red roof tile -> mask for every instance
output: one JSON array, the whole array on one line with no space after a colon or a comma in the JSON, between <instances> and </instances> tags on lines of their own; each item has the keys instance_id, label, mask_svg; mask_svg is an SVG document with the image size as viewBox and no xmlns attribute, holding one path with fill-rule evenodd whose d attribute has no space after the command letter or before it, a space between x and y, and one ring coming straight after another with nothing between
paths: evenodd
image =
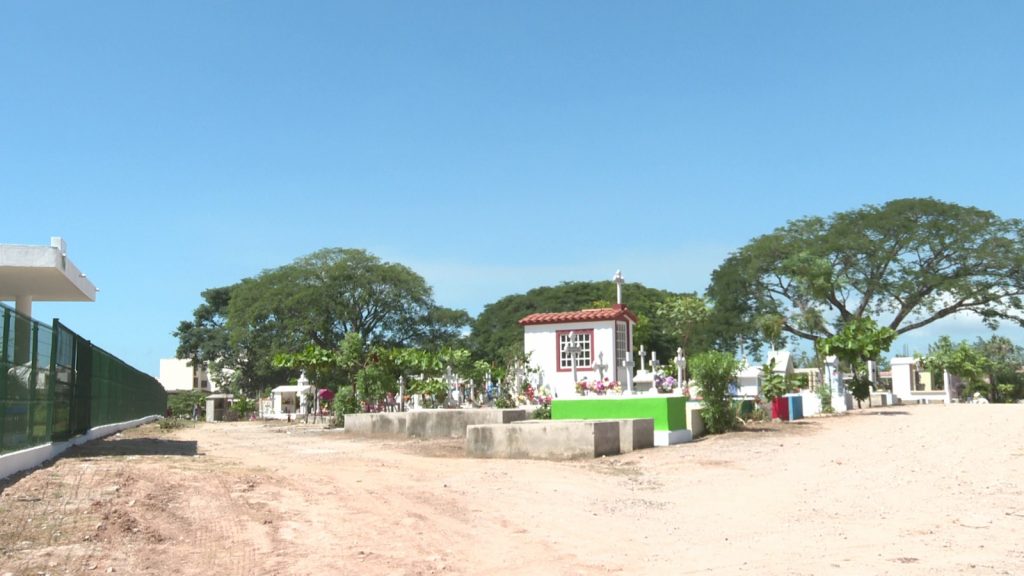
<instances>
[{"instance_id":1,"label":"red roof tile","mask_svg":"<svg viewBox=\"0 0 1024 576\"><path fill-rule=\"evenodd\" d=\"M638 321L636 315L625 306L617 305L611 308L589 309L578 311L551 313L539 313L531 314L519 320L518 323L523 326L530 325L576 322L591 322L629 319L634 322Z\"/></svg>"}]
</instances>

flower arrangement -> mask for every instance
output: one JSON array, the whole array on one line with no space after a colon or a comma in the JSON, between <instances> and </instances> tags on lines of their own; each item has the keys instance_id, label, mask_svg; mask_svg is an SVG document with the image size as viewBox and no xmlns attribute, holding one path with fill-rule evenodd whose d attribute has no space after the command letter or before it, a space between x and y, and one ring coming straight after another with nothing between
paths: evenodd
<instances>
[{"instance_id":1,"label":"flower arrangement","mask_svg":"<svg viewBox=\"0 0 1024 576\"><path fill-rule=\"evenodd\" d=\"M552 395L549 387L545 386L541 386L539 390L534 388L532 385L527 385L525 391L526 398L529 404L538 404L542 406L550 406L552 399Z\"/></svg>"},{"instance_id":2,"label":"flower arrangement","mask_svg":"<svg viewBox=\"0 0 1024 576\"><path fill-rule=\"evenodd\" d=\"M578 395L596 394L594 395L616 394L621 393L622 388L620 383L616 380L611 380L607 377L602 380L589 381L585 379L576 383L576 391Z\"/></svg>"},{"instance_id":3,"label":"flower arrangement","mask_svg":"<svg viewBox=\"0 0 1024 576\"><path fill-rule=\"evenodd\" d=\"M654 379L656 388L659 393L671 393L677 384L676 379L672 376L663 376L659 374L656 374Z\"/></svg>"}]
</instances>

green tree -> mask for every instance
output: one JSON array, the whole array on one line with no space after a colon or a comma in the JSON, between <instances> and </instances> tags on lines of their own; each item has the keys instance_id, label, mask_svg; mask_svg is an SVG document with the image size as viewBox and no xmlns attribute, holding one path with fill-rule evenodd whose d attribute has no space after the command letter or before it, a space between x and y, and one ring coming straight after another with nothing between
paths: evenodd
<instances>
[{"instance_id":1,"label":"green tree","mask_svg":"<svg viewBox=\"0 0 1024 576\"><path fill-rule=\"evenodd\" d=\"M255 353L260 349L253 335L237 335L234 339L227 325L229 306L234 286L207 289L201 293L203 301L195 310L191 321L182 321L172 334L180 340L175 356L191 360L190 365L205 365L216 388L227 390L237 389L253 392L274 384L284 377L284 373L271 367L269 358Z\"/></svg>"},{"instance_id":2,"label":"green tree","mask_svg":"<svg viewBox=\"0 0 1024 576\"><path fill-rule=\"evenodd\" d=\"M705 299L696 295L683 294L678 296L674 296L656 305L656 315L665 321L665 330L669 335L674 337L679 346L683 351L684 356L689 354L692 340L707 329L707 324L710 314L710 309ZM684 382L688 376L684 371Z\"/></svg>"},{"instance_id":3,"label":"green tree","mask_svg":"<svg viewBox=\"0 0 1024 576\"><path fill-rule=\"evenodd\" d=\"M896 336L896 331L888 327L879 327L873 319L866 317L849 320L838 333L833 336L817 340L816 347L819 355L823 357L834 355L842 362L849 366L854 376L851 391L858 402L858 408L861 402L869 397L870 383L867 371L867 361L876 360L889 349Z\"/></svg>"},{"instance_id":4,"label":"green tree","mask_svg":"<svg viewBox=\"0 0 1024 576\"><path fill-rule=\"evenodd\" d=\"M972 347L965 341L954 343L949 336L944 335L929 347L927 356L923 359L924 367L936 375L942 375L944 371L959 377L966 382L967 386L963 393L969 395L976 391L983 391L988 395L987 387L983 379L989 369L988 361L979 351Z\"/></svg>"},{"instance_id":5,"label":"green tree","mask_svg":"<svg viewBox=\"0 0 1024 576\"><path fill-rule=\"evenodd\" d=\"M195 310L191 321L182 321L172 335L179 339L179 343L176 354L178 358L187 358L198 364L205 364L227 355L230 348L229 336L226 328L227 310L231 292L230 287L207 289L201 293L203 301Z\"/></svg>"},{"instance_id":6,"label":"green tree","mask_svg":"<svg viewBox=\"0 0 1024 576\"><path fill-rule=\"evenodd\" d=\"M764 338L757 332L755 319L768 314L783 318L782 331L812 341L832 336L852 320L870 316L891 318L887 326L901 335L956 313L973 312L994 328L1002 320L1024 325L1021 297L1024 293L1024 227L1019 219L1002 219L991 212L926 198L893 200L881 206L871 205L826 217L810 217L792 221L768 234L756 238L728 258L713 274L707 295L714 305L715 339L724 346L731 346L740 335L750 341Z\"/></svg>"},{"instance_id":7,"label":"green tree","mask_svg":"<svg viewBox=\"0 0 1024 576\"><path fill-rule=\"evenodd\" d=\"M168 394L168 405L173 416L180 418L190 418L194 405L205 406L205 401L207 394L198 390L190 390L183 392Z\"/></svg>"},{"instance_id":8,"label":"green tree","mask_svg":"<svg viewBox=\"0 0 1024 576\"><path fill-rule=\"evenodd\" d=\"M215 362L237 371L239 384L245 390L259 390L276 384L285 379L290 367L285 364L274 365L273 359L282 355L329 354L339 351L350 333L359 337L360 348L419 346L435 349L460 343L463 329L471 319L465 311L440 307L434 303L431 289L421 276L401 264L385 262L363 250L334 248L321 250L228 287L207 290L203 293L204 303L197 308L191 321L182 322L174 333L179 339L178 355L206 363ZM310 369L318 373L317 383L335 388L343 382L352 386L357 371L333 361L312 365Z\"/></svg>"},{"instance_id":9,"label":"green tree","mask_svg":"<svg viewBox=\"0 0 1024 576\"><path fill-rule=\"evenodd\" d=\"M302 351L295 353L278 353L273 360L273 366L281 368L305 371L313 384L318 387L329 388L335 391L346 384L356 393L356 375L366 366L366 355L361 335L353 332L345 335L337 349L326 349L311 343Z\"/></svg>"},{"instance_id":10,"label":"green tree","mask_svg":"<svg viewBox=\"0 0 1024 576\"><path fill-rule=\"evenodd\" d=\"M284 266L263 272L255 278L244 280L233 289L228 311L228 326L233 334L263 331L273 335L275 343L287 349L300 349L310 342L328 350L336 348L345 334L356 332L367 345L417 345L428 339L456 338L470 318L463 312L439 308L433 301L432 291L421 276L401 264L385 262L363 250L338 248L320 250Z\"/></svg>"},{"instance_id":11,"label":"green tree","mask_svg":"<svg viewBox=\"0 0 1024 576\"><path fill-rule=\"evenodd\" d=\"M768 363L762 367L762 379L761 392L764 398L769 404L776 398L784 395L789 392L791 385L788 375L776 372L776 358L771 358Z\"/></svg>"},{"instance_id":12,"label":"green tree","mask_svg":"<svg viewBox=\"0 0 1024 576\"><path fill-rule=\"evenodd\" d=\"M988 339L978 338L972 347L987 360L990 394L989 398L995 401L1007 402L1016 400L1021 397L1024 374L1018 372L1024 365L1024 348L1016 345L1008 338L1001 336L993 335Z\"/></svg>"},{"instance_id":13,"label":"green tree","mask_svg":"<svg viewBox=\"0 0 1024 576\"><path fill-rule=\"evenodd\" d=\"M734 382L740 365L732 354L715 351L709 351L696 355L690 362L694 378L700 388L703 405L701 415L708 434L717 434L725 432L733 428L736 418L735 411L729 391L729 385Z\"/></svg>"}]
</instances>

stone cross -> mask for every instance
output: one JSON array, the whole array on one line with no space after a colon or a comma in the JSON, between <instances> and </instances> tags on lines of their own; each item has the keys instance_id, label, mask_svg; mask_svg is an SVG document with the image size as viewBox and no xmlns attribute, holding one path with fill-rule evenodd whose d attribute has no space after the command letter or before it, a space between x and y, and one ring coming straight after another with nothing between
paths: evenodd
<instances>
[{"instance_id":1,"label":"stone cross","mask_svg":"<svg viewBox=\"0 0 1024 576\"><path fill-rule=\"evenodd\" d=\"M680 346L677 350L677 356L674 358L674 362L677 368L677 380L680 386L683 387L683 372L685 369L686 364L686 360L683 354L683 350Z\"/></svg>"},{"instance_id":2,"label":"stone cross","mask_svg":"<svg viewBox=\"0 0 1024 576\"><path fill-rule=\"evenodd\" d=\"M603 362L603 352L598 352L598 362L593 364L593 368L599 371L600 377L602 381L604 378L605 371L609 366Z\"/></svg>"},{"instance_id":3,"label":"stone cross","mask_svg":"<svg viewBox=\"0 0 1024 576\"><path fill-rule=\"evenodd\" d=\"M524 365L521 361L516 361L513 372L514 378L514 395L517 396L522 392L522 385L527 372Z\"/></svg>"},{"instance_id":4,"label":"stone cross","mask_svg":"<svg viewBox=\"0 0 1024 576\"><path fill-rule=\"evenodd\" d=\"M457 386L452 368L449 364L446 368L444 380L446 382L448 389L448 397L452 399L457 405L460 400L458 396Z\"/></svg>"},{"instance_id":5,"label":"stone cross","mask_svg":"<svg viewBox=\"0 0 1024 576\"><path fill-rule=\"evenodd\" d=\"M657 360L656 351L652 350L651 355L651 364L652 380L651 393L657 393L658 391L656 386L657 372L657 368L662 364Z\"/></svg>"},{"instance_id":6,"label":"stone cross","mask_svg":"<svg viewBox=\"0 0 1024 576\"><path fill-rule=\"evenodd\" d=\"M629 352L626 359L622 361L622 365L625 369L626 373L626 387L628 394L632 395L633 391L633 369L635 365L634 361L632 359L632 353Z\"/></svg>"},{"instance_id":7,"label":"stone cross","mask_svg":"<svg viewBox=\"0 0 1024 576\"><path fill-rule=\"evenodd\" d=\"M644 347L642 344L640 347L639 354L641 365L641 372L646 371L645 360L646 356L646 352Z\"/></svg>"},{"instance_id":8,"label":"stone cross","mask_svg":"<svg viewBox=\"0 0 1024 576\"><path fill-rule=\"evenodd\" d=\"M570 354L573 382L574 387L577 380L577 358L582 349L578 344L576 333L571 331L568 336L568 342L563 347L563 352Z\"/></svg>"}]
</instances>

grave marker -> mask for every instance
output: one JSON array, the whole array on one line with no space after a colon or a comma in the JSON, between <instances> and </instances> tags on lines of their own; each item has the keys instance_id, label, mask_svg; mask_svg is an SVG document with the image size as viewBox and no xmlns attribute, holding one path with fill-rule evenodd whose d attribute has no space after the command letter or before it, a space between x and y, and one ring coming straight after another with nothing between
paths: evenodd
<instances>
[{"instance_id":1,"label":"grave marker","mask_svg":"<svg viewBox=\"0 0 1024 576\"><path fill-rule=\"evenodd\" d=\"M604 363L603 359L604 353L599 351L598 356L598 362L594 363L593 368L599 371L599 377L603 382L605 375L605 371L608 367L608 365Z\"/></svg>"}]
</instances>

